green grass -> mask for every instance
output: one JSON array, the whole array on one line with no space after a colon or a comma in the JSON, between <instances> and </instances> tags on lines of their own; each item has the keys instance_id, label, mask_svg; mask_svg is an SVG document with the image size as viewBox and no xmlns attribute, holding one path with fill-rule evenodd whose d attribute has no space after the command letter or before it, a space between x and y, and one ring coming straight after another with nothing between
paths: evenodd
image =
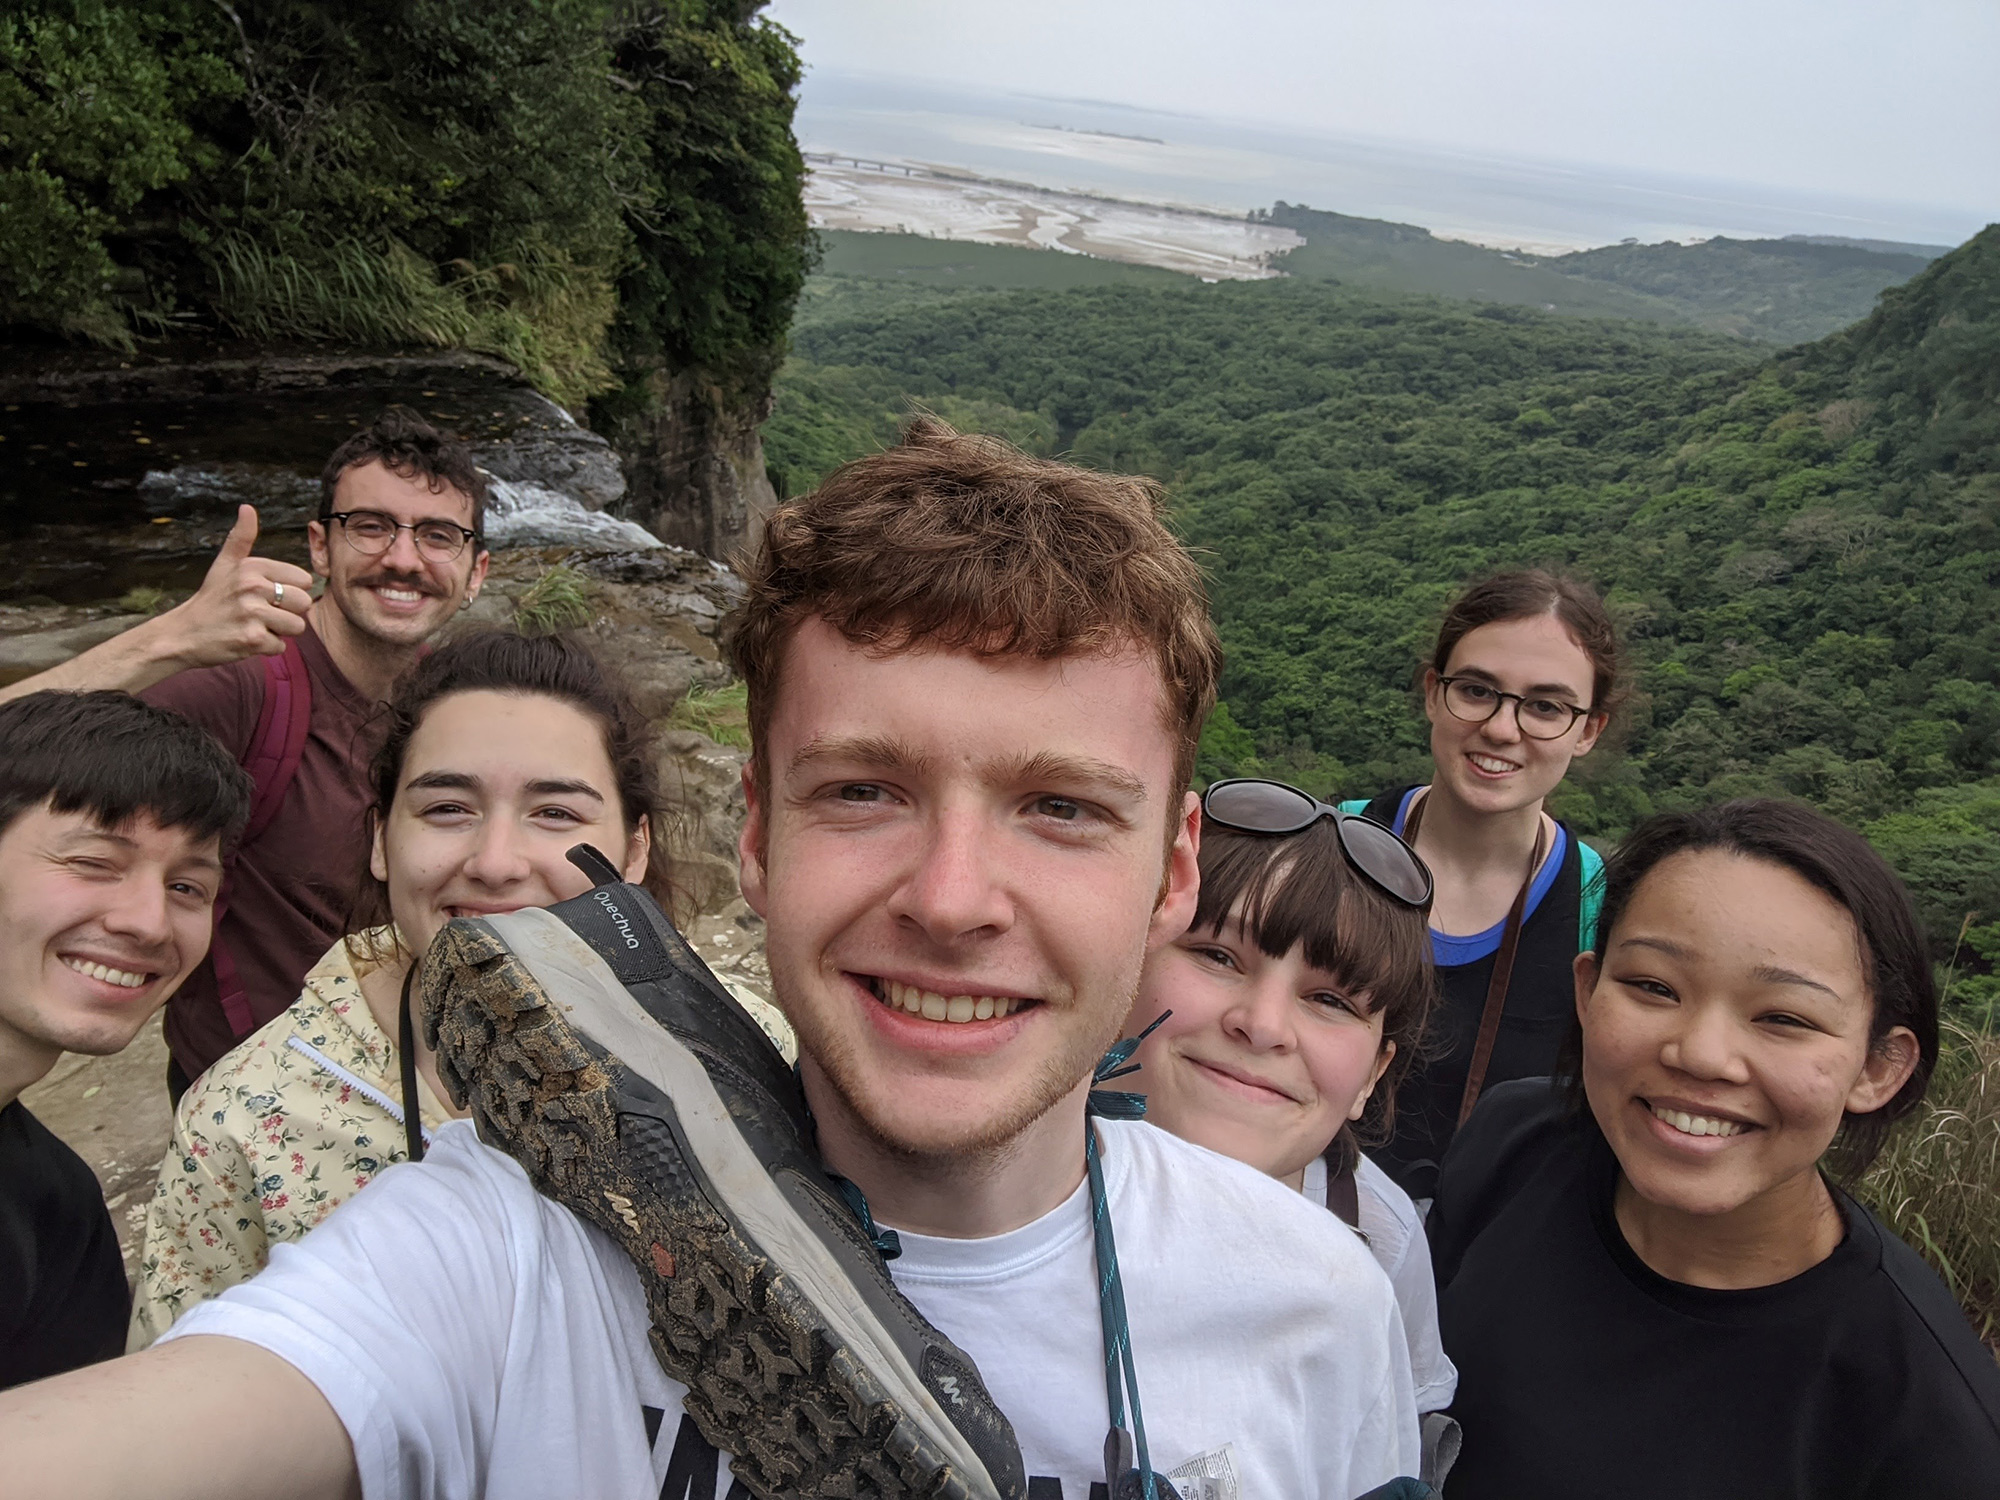
<instances>
[{"instance_id":1,"label":"green grass","mask_svg":"<svg viewBox=\"0 0 2000 1500\"><path fill-rule=\"evenodd\" d=\"M130 589L115 601L114 607L122 613L145 615L156 615L173 606L179 601L173 592L157 587L141 585Z\"/></svg>"},{"instance_id":2,"label":"green grass","mask_svg":"<svg viewBox=\"0 0 2000 1500\"><path fill-rule=\"evenodd\" d=\"M575 407L613 384L602 345L616 307L615 293L604 277L576 264L561 250L526 242L510 260L483 267L461 260L439 267L394 240L378 249L349 239L301 251L267 246L241 233L220 237L209 251L220 313L237 331L253 339L327 341L379 348L414 345L466 349L505 358L551 397Z\"/></svg>"},{"instance_id":3,"label":"green grass","mask_svg":"<svg viewBox=\"0 0 2000 1500\"><path fill-rule=\"evenodd\" d=\"M719 744L747 751L751 748L747 708L747 685L736 680L720 688L708 689L696 686L672 709L667 721L670 727L695 730Z\"/></svg>"},{"instance_id":4,"label":"green grass","mask_svg":"<svg viewBox=\"0 0 2000 1500\"><path fill-rule=\"evenodd\" d=\"M2000 1350L2000 1036L1946 1019L1939 1061L1924 1106L1900 1127L1860 1185L1859 1194L1941 1274L1984 1341Z\"/></svg>"},{"instance_id":5,"label":"green grass","mask_svg":"<svg viewBox=\"0 0 2000 1500\"><path fill-rule=\"evenodd\" d=\"M1007 289L1057 289L1109 285L1187 285L1193 278L1171 271L1062 252L938 239L915 235L829 230L820 232L823 253L819 274L831 277L854 277L950 288Z\"/></svg>"},{"instance_id":6,"label":"green grass","mask_svg":"<svg viewBox=\"0 0 2000 1500\"><path fill-rule=\"evenodd\" d=\"M514 608L514 625L525 634L544 635L589 624L593 613L589 581L581 574L561 564L547 568L516 600Z\"/></svg>"}]
</instances>

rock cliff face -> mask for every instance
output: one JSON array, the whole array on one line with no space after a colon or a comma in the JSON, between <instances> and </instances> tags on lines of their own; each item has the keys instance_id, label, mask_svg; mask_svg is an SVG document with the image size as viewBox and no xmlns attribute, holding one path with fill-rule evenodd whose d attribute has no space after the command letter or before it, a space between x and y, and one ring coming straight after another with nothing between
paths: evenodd
<instances>
[{"instance_id":1,"label":"rock cliff face","mask_svg":"<svg viewBox=\"0 0 2000 1500\"><path fill-rule=\"evenodd\" d=\"M617 511L640 523L663 541L721 559L730 558L751 539L777 500L768 476L758 427L768 415L769 395L752 405L733 404L724 394L695 374L655 372L644 382L645 410L628 415L611 415L601 420L607 435L624 459L628 490Z\"/></svg>"},{"instance_id":2,"label":"rock cliff face","mask_svg":"<svg viewBox=\"0 0 2000 1500\"><path fill-rule=\"evenodd\" d=\"M497 481L491 528L496 542L575 539L577 510L603 517L584 529L629 546L646 540L613 518L628 518L663 541L724 560L749 539L774 502L757 428L766 402L728 397L692 374L654 374L630 414L605 418L611 442L532 389L512 365L475 354L291 351L186 339L125 358L87 351L0 346L0 526L17 546L15 576L0 582L0 600L43 593L80 603L93 579L116 580L109 596L137 583L173 586L193 583L171 560L205 552L210 518L226 524L236 500L257 503L270 526L287 527L317 504L317 469L339 439L391 401L405 403L464 439ZM166 532L151 529L163 513L179 524Z\"/></svg>"},{"instance_id":3,"label":"rock cliff face","mask_svg":"<svg viewBox=\"0 0 2000 1500\"><path fill-rule=\"evenodd\" d=\"M487 588L467 618L470 623L509 624L521 598L550 567L566 566L583 575L590 616L576 631L626 680L640 707L658 726L662 793L676 826L667 830L678 884L687 898L690 940L717 971L741 979L759 994L770 995L763 955L763 924L740 899L736 845L746 810L740 783L747 752L675 723L675 710L692 688L715 689L731 681L717 642L722 618L742 594L736 575L699 554L671 547L638 555L548 548L497 553Z\"/></svg>"}]
</instances>

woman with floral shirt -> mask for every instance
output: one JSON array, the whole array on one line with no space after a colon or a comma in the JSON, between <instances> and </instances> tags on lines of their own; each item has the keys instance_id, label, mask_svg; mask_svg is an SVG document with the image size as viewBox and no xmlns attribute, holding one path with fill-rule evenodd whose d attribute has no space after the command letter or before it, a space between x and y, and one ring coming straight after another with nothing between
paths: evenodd
<instances>
[{"instance_id":1,"label":"woman with floral shirt","mask_svg":"<svg viewBox=\"0 0 2000 1500\"><path fill-rule=\"evenodd\" d=\"M261 1270L272 1244L300 1238L385 1167L419 1153L430 1129L456 1114L436 1076L434 1057L408 1014L414 957L451 918L546 905L580 894L590 882L565 856L576 843L593 843L674 908L660 846L656 762L648 723L585 647L562 639L486 632L444 646L417 665L391 698L389 735L373 767L372 849L361 895L362 929L335 945L308 976L297 1002L219 1061L183 1097L148 1217L129 1345L143 1348L189 1308ZM794 1043L780 1014L755 996L737 995L790 1058Z\"/></svg>"}]
</instances>

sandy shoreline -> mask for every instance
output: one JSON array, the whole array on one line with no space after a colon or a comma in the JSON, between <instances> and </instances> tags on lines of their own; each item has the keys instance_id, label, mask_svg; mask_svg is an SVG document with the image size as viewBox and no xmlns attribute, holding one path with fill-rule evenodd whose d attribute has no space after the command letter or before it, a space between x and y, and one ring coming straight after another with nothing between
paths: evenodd
<instances>
[{"instance_id":1,"label":"sandy shoreline","mask_svg":"<svg viewBox=\"0 0 2000 1500\"><path fill-rule=\"evenodd\" d=\"M1283 274L1271 266L1270 259L1304 242L1292 230L1213 213L1056 191L983 179L922 163L885 162L811 152L805 202L814 228L898 233L1062 252L1162 268L1213 280L1265 279Z\"/></svg>"}]
</instances>

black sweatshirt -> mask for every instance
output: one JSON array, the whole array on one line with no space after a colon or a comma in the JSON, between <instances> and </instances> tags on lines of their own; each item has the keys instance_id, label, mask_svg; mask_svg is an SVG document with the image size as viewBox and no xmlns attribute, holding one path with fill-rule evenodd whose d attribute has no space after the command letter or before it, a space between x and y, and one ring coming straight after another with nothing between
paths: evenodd
<instances>
[{"instance_id":1,"label":"black sweatshirt","mask_svg":"<svg viewBox=\"0 0 2000 1500\"><path fill-rule=\"evenodd\" d=\"M87 1165L17 1100L0 1109L0 1390L123 1353L130 1300L117 1237L98 1182Z\"/></svg>"},{"instance_id":2,"label":"black sweatshirt","mask_svg":"<svg viewBox=\"0 0 2000 1500\"><path fill-rule=\"evenodd\" d=\"M1428 1022L1423 1053L1396 1090L1394 1136L1368 1154L1415 1200L1434 1196L1440 1164L1453 1135L1497 955L1490 953L1470 963L1437 966L1440 999ZM1484 1086L1550 1073L1575 1012L1572 966L1579 944L1579 921L1582 898L1582 856L1577 836L1568 828L1563 860L1550 889L1525 920ZM1368 805L1365 815L1392 828L1408 787L1381 795Z\"/></svg>"},{"instance_id":3,"label":"black sweatshirt","mask_svg":"<svg viewBox=\"0 0 2000 1500\"><path fill-rule=\"evenodd\" d=\"M1645 1266L1625 1242L1612 1210L1618 1163L1588 1113L1571 1117L1546 1080L1523 1080L1488 1090L1447 1156L1430 1222L1444 1348L1461 1374L1451 1414L1463 1425L1464 1451L1445 1488L1448 1500L1522 1496L1542 1500L1975 1500L2000 1497L2000 1370L1934 1272L1867 1210L1835 1188L1847 1234L1828 1260L1776 1286L1720 1291L1668 1281Z\"/></svg>"}]
</instances>

